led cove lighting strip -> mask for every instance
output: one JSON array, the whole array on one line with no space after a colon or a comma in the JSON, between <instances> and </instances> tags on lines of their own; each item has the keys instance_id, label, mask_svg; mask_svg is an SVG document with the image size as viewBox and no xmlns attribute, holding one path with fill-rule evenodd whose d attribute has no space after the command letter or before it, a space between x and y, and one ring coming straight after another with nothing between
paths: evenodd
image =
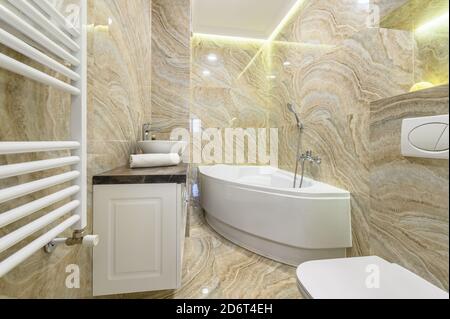
<instances>
[{"instance_id":1,"label":"led cove lighting strip","mask_svg":"<svg viewBox=\"0 0 450 319\"><path fill-rule=\"evenodd\" d=\"M278 25L274 30L270 36L266 41L266 42L259 50L246 67L241 73L238 77L239 80L245 72L250 68L259 56L264 50L266 46L270 45L276 38L282 30L290 20L296 13L305 0L298 0L288 12Z\"/></svg>"},{"instance_id":2,"label":"led cove lighting strip","mask_svg":"<svg viewBox=\"0 0 450 319\"><path fill-rule=\"evenodd\" d=\"M288 12L284 18L281 21L272 33L268 39L269 42L271 42L275 40L275 39L283 29L290 20L297 12L298 10L305 0L298 0Z\"/></svg>"},{"instance_id":3,"label":"led cove lighting strip","mask_svg":"<svg viewBox=\"0 0 450 319\"><path fill-rule=\"evenodd\" d=\"M447 11L447 13L428 22L417 28L415 32L418 33L422 33L430 29L436 28L437 27L446 23L448 24L449 18L449 14Z\"/></svg>"},{"instance_id":4,"label":"led cove lighting strip","mask_svg":"<svg viewBox=\"0 0 450 319\"><path fill-rule=\"evenodd\" d=\"M194 33L194 37L203 38L211 38L231 41L235 41L250 42L250 41L255 42L261 42L263 43L268 41L266 39L252 38L241 37L233 36L218 35L214 34L198 33Z\"/></svg>"},{"instance_id":5,"label":"led cove lighting strip","mask_svg":"<svg viewBox=\"0 0 450 319\"><path fill-rule=\"evenodd\" d=\"M194 37L205 38L210 38L219 39L231 41L256 42L263 44L256 54L251 60L238 77L238 80L249 69L264 50L267 46L274 42L274 41L279 34L290 20L297 12L305 0L298 0L292 7L270 35L268 39L248 38L244 37L230 36L211 34L201 33L194 33ZM284 43L283 41L279 41L279 43Z\"/></svg>"}]
</instances>

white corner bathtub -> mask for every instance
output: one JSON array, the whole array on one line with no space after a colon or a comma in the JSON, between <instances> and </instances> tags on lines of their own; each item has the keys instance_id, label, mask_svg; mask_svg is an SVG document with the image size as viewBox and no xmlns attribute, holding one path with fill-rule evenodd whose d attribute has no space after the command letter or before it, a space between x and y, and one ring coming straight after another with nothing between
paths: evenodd
<instances>
[{"instance_id":1,"label":"white corner bathtub","mask_svg":"<svg viewBox=\"0 0 450 319\"><path fill-rule=\"evenodd\" d=\"M239 166L217 165L199 167L201 192L200 190L201 205L205 211L207 223L221 235L238 245L256 253L283 263L295 266L307 261L314 260L346 257L346 249L352 246L350 199L350 193L332 186L309 179L305 179L303 189L292 189L294 174L276 168L264 166Z\"/></svg>"}]
</instances>

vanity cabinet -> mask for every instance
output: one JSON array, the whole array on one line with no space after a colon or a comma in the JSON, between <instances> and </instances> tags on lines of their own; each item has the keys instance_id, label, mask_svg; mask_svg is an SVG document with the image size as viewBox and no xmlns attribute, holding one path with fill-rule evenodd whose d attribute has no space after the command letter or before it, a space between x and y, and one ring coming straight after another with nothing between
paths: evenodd
<instances>
[{"instance_id":1,"label":"vanity cabinet","mask_svg":"<svg viewBox=\"0 0 450 319\"><path fill-rule=\"evenodd\" d=\"M176 289L181 286L182 259L186 224L187 206L186 192L184 184L174 183L152 184L94 185L94 233L100 235L100 244L94 249L93 264L93 291L95 296Z\"/></svg>"}]
</instances>

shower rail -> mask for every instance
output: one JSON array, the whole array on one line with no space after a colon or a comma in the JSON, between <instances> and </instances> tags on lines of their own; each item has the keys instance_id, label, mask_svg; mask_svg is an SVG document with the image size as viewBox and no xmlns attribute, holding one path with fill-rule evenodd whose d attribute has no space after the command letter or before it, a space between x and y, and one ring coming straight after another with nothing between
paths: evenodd
<instances>
[{"instance_id":1,"label":"shower rail","mask_svg":"<svg viewBox=\"0 0 450 319\"><path fill-rule=\"evenodd\" d=\"M60 157L36 161L22 162L0 166L0 180L6 180L13 185L0 190L0 205L44 189L50 192L53 186L64 186L59 190L4 212L0 212L0 228L5 234L5 227L21 221L20 227L6 233L0 240L0 256L21 245L5 259L0 261L0 279L62 233L70 229L78 234L84 231L87 225L86 114L87 76L87 0L80 0L79 11L79 26L75 27L47 0L0 0L0 44L28 58L40 66L52 71L52 75L0 52L0 67L14 73L70 94L71 100L70 141L0 141L0 156L12 156L20 154L62 151L69 154ZM58 168L68 168L66 173L59 173L40 179L19 183L10 179L33 173L52 170ZM38 219L30 220L33 215L58 203L60 207L40 215Z\"/></svg>"}]
</instances>

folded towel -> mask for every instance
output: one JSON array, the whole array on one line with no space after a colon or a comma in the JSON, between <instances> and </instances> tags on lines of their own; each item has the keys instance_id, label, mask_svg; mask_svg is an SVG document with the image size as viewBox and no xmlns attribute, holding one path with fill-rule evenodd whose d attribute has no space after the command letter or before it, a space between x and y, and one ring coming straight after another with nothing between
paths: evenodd
<instances>
[{"instance_id":1,"label":"folded towel","mask_svg":"<svg viewBox=\"0 0 450 319\"><path fill-rule=\"evenodd\" d=\"M158 167L175 166L181 163L181 158L178 154L174 153L172 154L151 154L135 155L131 155L130 160L130 168L145 168Z\"/></svg>"}]
</instances>

